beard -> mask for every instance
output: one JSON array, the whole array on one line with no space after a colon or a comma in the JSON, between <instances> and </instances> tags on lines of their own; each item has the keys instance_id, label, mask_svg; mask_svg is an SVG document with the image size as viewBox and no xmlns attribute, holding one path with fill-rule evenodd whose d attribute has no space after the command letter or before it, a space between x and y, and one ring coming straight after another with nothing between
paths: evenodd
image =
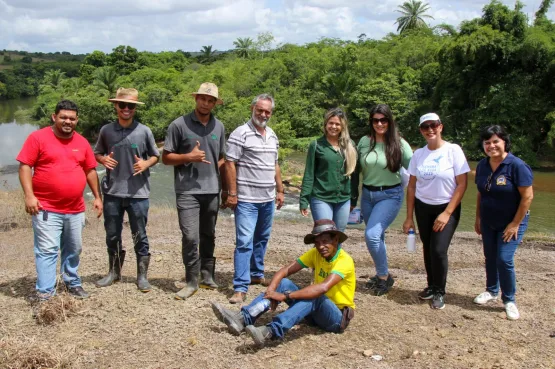
<instances>
[{"instance_id":1,"label":"beard","mask_svg":"<svg viewBox=\"0 0 555 369\"><path fill-rule=\"evenodd\" d=\"M269 119L259 120L256 118L254 112L253 112L251 116L251 120L253 123L254 124L260 128L265 128Z\"/></svg>"}]
</instances>

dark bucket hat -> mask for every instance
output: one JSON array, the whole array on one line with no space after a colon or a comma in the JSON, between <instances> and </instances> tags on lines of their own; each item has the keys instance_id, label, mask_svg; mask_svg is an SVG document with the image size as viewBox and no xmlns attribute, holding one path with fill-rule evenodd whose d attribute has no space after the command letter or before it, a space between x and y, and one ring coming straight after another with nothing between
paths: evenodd
<instances>
[{"instance_id":1,"label":"dark bucket hat","mask_svg":"<svg viewBox=\"0 0 555 369\"><path fill-rule=\"evenodd\" d=\"M334 235L339 235L339 243L343 243L348 237L346 234L338 230L333 220L327 219L322 219L315 221L312 232L308 234L304 238L304 244L313 244L315 237L325 233L330 233Z\"/></svg>"}]
</instances>

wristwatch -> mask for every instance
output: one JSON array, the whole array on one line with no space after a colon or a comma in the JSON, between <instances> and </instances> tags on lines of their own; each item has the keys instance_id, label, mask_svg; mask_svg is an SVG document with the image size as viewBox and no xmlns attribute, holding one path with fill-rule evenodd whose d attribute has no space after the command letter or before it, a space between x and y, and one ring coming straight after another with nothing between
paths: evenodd
<instances>
[{"instance_id":1,"label":"wristwatch","mask_svg":"<svg viewBox=\"0 0 555 369\"><path fill-rule=\"evenodd\" d=\"M285 300L286 303L290 304L292 301L290 297L290 295L291 291L284 291L284 293L283 293L285 296L286 297Z\"/></svg>"}]
</instances>

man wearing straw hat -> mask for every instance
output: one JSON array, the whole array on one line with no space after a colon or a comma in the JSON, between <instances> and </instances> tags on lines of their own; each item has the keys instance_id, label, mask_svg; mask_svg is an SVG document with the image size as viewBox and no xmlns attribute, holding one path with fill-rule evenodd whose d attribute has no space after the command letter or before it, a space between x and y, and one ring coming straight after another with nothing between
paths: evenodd
<instances>
[{"instance_id":1,"label":"man wearing straw hat","mask_svg":"<svg viewBox=\"0 0 555 369\"><path fill-rule=\"evenodd\" d=\"M149 179L149 168L157 163L160 155L150 128L134 120L137 105L144 105L138 99L138 91L133 88L118 88L115 98L107 100L113 103L118 117L117 122L110 123L102 127L94 151L96 160L106 168L106 174L102 181L101 187L104 194L104 222L109 264L109 271L107 275L96 282L96 287L106 287L117 281L121 280L121 271L125 258L126 251L122 248L122 233L124 212L127 212L133 240L137 263L137 287L142 292L149 292L151 287L147 279L147 273L150 261L149 244L146 232L146 227L148 215L150 186Z\"/></svg>"},{"instance_id":2,"label":"man wearing straw hat","mask_svg":"<svg viewBox=\"0 0 555 369\"><path fill-rule=\"evenodd\" d=\"M199 287L211 289L219 288L214 280L215 260L214 256L215 240L215 230L220 198L220 166L224 163L225 143L225 130L223 124L211 113L215 106L223 103L218 94L218 89L215 84L207 82L201 84L197 92L191 94L195 99L196 107L191 113L181 116L172 122L168 128L162 158L164 164L174 166L174 182L179 223L182 234L182 257L185 268L186 286L174 295L177 300L184 300L196 293ZM200 273L201 277L200 285L198 279Z\"/></svg>"},{"instance_id":3,"label":"man wearing straw hat","mask_svg":"<svg viewBox=\"0 0 555 369\"><path fill-rule=\"evenodd\" d=\"M289 330L304 319L326 331L341 334L354 316L354 297L356 286L355 266L352 257L343 249L337 245L346 241L347 235L338 230L332 219L320 219L315 222L312 231L304 237L304 244L313 244L315 245L296 260L281 268L273 277L267 289L246 306L237 311L225 308L217 302L211 302L213 312L220 321L226 324L232 334L240 335L244 330L251 336L257 346L262 347L271 339L282 339ZM312 268L314 272L314 282L302 289L287 278L305 268ZM256 320L268 310L275 310L280 302L286 302L288 309L273 317L272 321L264 326L254 327Z\"/></svg>"}]
</instances>

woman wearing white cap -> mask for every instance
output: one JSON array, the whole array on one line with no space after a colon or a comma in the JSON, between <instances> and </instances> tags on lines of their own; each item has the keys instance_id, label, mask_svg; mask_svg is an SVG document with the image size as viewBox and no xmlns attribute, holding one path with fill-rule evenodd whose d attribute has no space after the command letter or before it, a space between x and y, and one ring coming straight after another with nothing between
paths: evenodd
<instances>
[{"instance_id":1,"label":"woman wearing white cap","mask_svg":"<svg viewBox=\"0 0 555 369\"><path fill-rule=\"evenodd\" d=\"M357 168L352 177L351 198L351 206L355 206L358 199L359 171L361 172L363 185L361 203L363 218L366 225L365 234L366 244L376 267L376 275L367 282L367 287L371 289L375 295L379 296L387 293L394 283L393 277L389 274L385 240L385 231L398 215L403 201L404 191L401 182L400 167L407 168L412 156L412 150L409 144L401 138L391 110L388 105L379 104L370 110L370 132L360 140L357 149L359 156Z\"/></svg>"},{"instance_id":2,"label":"woman wearing white cap","mask_svg":"<svg viewBox=\"0 0 555 369\"><path fill-rule=\"evenodd\" d=\"M467 174L470 170L464 154L460 146L444 141L441 136L443 125L438 115L434 113L429 113L420 117L419 127L422 135L426 139L427 145L415 151L409 167L410 178L407 191L407 217L403 225L404 232L408 233L410 229L414 229L413 212L415 212L421 240L423 244L424 263L427 275L427 287L418 295L421 300L432 300L431 308L441 309L445 307L444 298L448 267L448 248L459 221L461 209L461 202L467 187Z\"/></svg>"}]
</instances>

